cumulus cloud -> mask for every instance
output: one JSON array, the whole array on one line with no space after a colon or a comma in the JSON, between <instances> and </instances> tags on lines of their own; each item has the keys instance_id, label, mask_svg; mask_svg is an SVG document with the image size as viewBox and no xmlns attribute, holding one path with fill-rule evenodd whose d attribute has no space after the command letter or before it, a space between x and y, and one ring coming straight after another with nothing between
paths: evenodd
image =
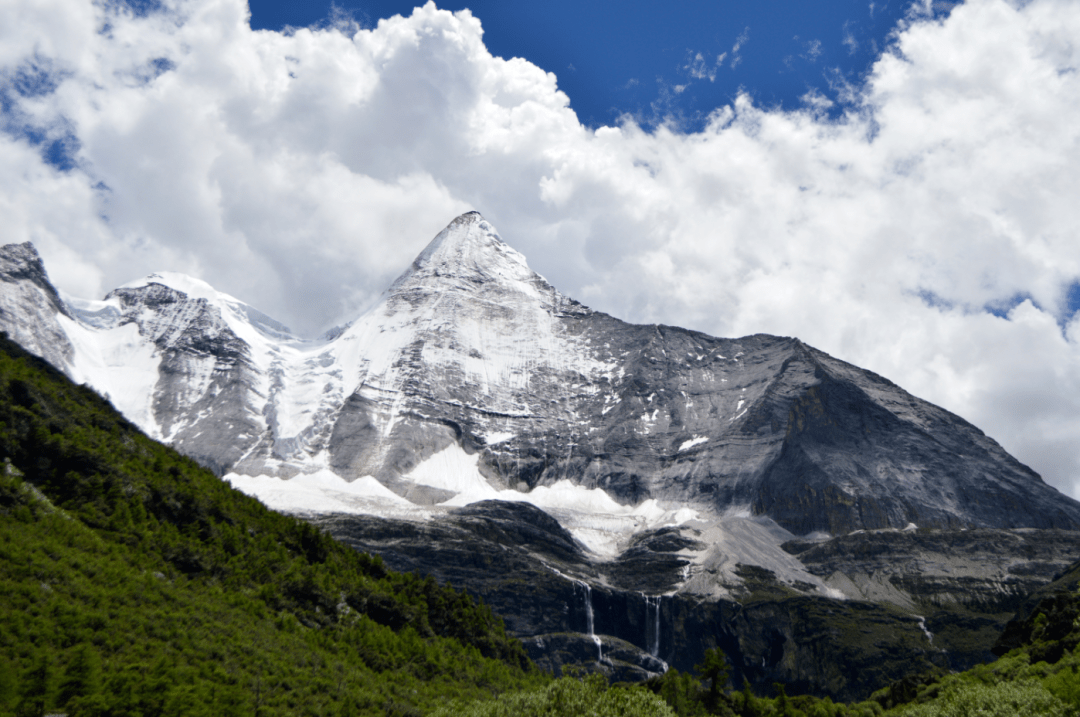
<instances>
[{"instance_id":1,"label":"cumulus cloud","mask_svg":"<svg viewBox=\"0 0 1080 717\"><path fill-rule=\"evenodd\" d=\"M378 295L437 231L462 210L478 209L562 291L626 320L677 324L724 336L761 332L794 335L842 359L867 367L974 422L1060 489L1080 498L1080 318L1070 313L1067 291L1080 276L1080 141L1080 45L1080 6L1068 0L971 0L944 14L921 2L861 84L847 89L839 112L811 92L800 109L759 108L746 95L714 111L702 131L684 134L673 121L649 133L629 119L594 131L580 125L554 75L523 60L493 58L484 45L480 19L428 5L367 30L339 22L282 33L250 30L242 0L165 0L152 13L74 0L17 0L0 8L0 242L35 241L58 285L75 295L96 296L132 278L162 269L191 272L310 335L354 315ZM749 35L744 32L730 53L734 64Z\"/></svg>"}]
</instances>

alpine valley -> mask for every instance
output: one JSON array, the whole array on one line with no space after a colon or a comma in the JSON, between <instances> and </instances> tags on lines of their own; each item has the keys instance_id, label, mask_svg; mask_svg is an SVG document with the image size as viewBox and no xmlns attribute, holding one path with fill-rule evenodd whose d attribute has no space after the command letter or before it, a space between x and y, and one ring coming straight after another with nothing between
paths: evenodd
<instances>
[{"instance_id":1,"label":"alpine valley","mask_svg":"<svg viewBox=\"0 0 1080 717\"><path fill-rule=\"evenodd\" d=\"M633 325L590 309L553 289L477 212L459 216L428 245L367 313L315 340L302 339L252 307L188 276L161 272L117 288L100 301L64 296L53 287L32 244L0 248L0 330L80 383L93 387L149 436L171 445L276 510L298 514L347 544L381 556L390 569L419 571L477 594L498 613L540 666L583 665L618 679L642 679L672 666L690 670L710 647L722 647L733 665L733 682L766 690L776 681L796 690L850 700L916 672L967 667L991 659L993 642L1027 597L1080 557L1080 503L1062 495L971 424L875 375L790 338L760 335L728 340L674 327Z\"/></svg>"}]
</instances>

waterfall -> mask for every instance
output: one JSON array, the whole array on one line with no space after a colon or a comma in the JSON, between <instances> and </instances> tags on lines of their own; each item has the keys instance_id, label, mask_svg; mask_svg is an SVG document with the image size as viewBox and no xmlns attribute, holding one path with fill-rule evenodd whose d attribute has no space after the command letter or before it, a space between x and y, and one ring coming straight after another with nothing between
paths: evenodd
<instances>
[{"instance_id":1,"label":"waterfall","mask_svg":"<svg viewBox=\"0 0 1080 717\"><path fill-rule=\"evenodd\" d=\"M660 650L660 606L662 596L648 596L643 594L646 607L646 639L649 653L657 658Z\"/></svg>"},{"instance_id":2,"label":"waterfall","mask_svg":"<svg viewBox=\"0 0 1080 717\"><path fill-rule=\"evenodd\" d=\"M925 617L917 615L915 616L918 620L918 624L926 636L931 646L933 645L933 634L929 630L926 625Z\"/></svg>"},{"instance_id":3,"label":"waterfall","mask_svg":"<svg viewBox=\"0 0 1080 717\"><path fill-rule=\"evenodd\" d=\"M589 635L592 636L595 634L594 629L594 615L591 597L591 588L588 584L583 582L582 585L585 592L585 605L587 624L587 630Z\"/></svg>"},{"instance_id":4,"label":"waterfall","mask_svg":"<svg viewBox=\"0 0 1080 717\"><path fill-rule=\"evenodd\" d=\"M588 634L596 645L598 652L598 661L603 662L602 647L602 642L599 636L595 635L594 614L591 595L591 587L586 583L582 581L575 581L575 583L581 585L584 591L585 597L585 608Z\"/></svg>"}]
</instances>

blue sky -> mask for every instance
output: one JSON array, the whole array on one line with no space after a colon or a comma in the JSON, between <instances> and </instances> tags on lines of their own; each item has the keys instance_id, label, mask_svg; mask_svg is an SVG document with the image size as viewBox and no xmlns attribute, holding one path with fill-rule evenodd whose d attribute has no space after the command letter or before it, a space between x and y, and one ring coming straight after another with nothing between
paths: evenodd
<instances>
[{"instance_id":1,"label":"blue sky","mask_svg":"<svg viewBox=\"0 0 1080 717\"><path fill-rule=\"evenodd\" d=\"M908 3L898 1L834 0L825 3L802 0L721 1L683 0L678 2L630 1L613 2L552 0L543 3L481 0L443 3L439 7L451 10L469 9L483 22L485 46L497 57L522 57L557 75L560 89L567 93L580 120L590 126L612 124L625 112L647 125L673 114L685 129L698 129L709 112L732 101L740 91L749 93L758 104L793 108L809 90L836 101L842 84L858 82L889 41L889 36L907 11ZM250 1L252 28L280 30L288 25L302 27L326 22L334 12L329 2ZM411 14L415 3L390 0L367 2L347 1L333 4L365 27L374 27L380 18Z\"/></svg>"}]
</instances>

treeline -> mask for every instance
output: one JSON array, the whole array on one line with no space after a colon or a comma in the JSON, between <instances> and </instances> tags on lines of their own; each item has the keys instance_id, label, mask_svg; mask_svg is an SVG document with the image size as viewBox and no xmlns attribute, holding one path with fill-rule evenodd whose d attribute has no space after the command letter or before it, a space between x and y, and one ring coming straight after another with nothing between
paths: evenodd
<instances>
[{"instance_id":1,"label":"treeline","mask_svg":"<svg viewBox=\"0 0 1080 717\"><path fill-rule=\"evenodd\" d=\"M0 652L0 714L139 715L353 715L420 714L449 698L478 698L545 684L550 680L532 667L520 643L507 635L499 618L467 595L418 576L391 573L380 561L340 544L303 521L272 512L174 451L146 437L91 389L74 385L52 367L0 336Z\"/></svg>"}]
</instances>

